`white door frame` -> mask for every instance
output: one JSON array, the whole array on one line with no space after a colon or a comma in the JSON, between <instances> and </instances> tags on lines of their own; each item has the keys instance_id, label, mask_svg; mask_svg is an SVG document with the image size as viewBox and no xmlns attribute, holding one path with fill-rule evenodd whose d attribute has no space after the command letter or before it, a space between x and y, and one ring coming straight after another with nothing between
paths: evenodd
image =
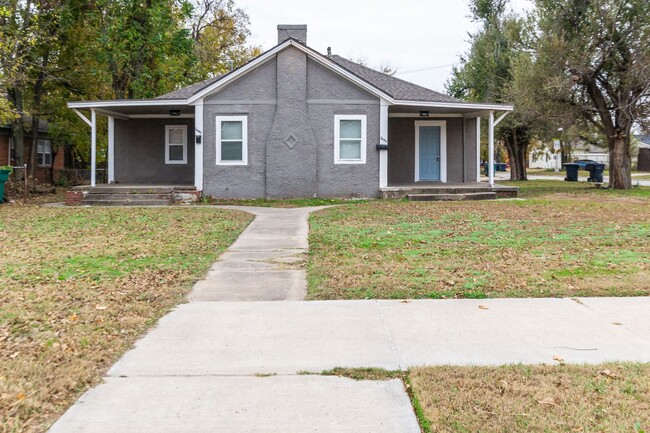
<instances>
[{"instance_id":1,"label":"white door frame","mask_svg":"<svg viewBox=\"0 0 650 433\"><path fill-rule=\"evenodd\" d=\"M426 121L415 121L415 176L414 180L418 182L420 181L419 164L419 153L420 148L419 131L419 126L438 126L441 128L440 141L440 181L446 183L447 181L447 151L446 128L447 121L441 120L428 120Z\"/></svg>"}]
</instances>

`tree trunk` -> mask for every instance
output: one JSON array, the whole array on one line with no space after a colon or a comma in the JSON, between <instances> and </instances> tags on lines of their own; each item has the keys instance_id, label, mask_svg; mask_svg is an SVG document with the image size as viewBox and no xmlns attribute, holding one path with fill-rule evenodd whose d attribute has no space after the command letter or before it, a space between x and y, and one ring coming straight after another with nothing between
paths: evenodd
<instances>
[{"instance_id":1,"label":"tree trunk","mask_svg":"<svg viewBox=\"0 0 650 433\"><path fill-rule=\"evenodd\" d=\"M30 150L29 165L29 176L33 178L35 175L35 168L37 164L37 149L39 134L39 117L35 115L32 118L32 145Z\"/></svg>"},{"instance_id":2,"label":"tree trunk","mask_svg":"<svg viewBox=\"0 0 650 433\"><path fill-rule=\"evenodd\" d=\"M617 134L613 137L609 136L609 151L610 155L609 174L609 184L611 188L618 189L629 189L632 187L631 174L630 139L629 134Z\"/></svg>"},{"instance_id":3,"label":"tree trunk","mask_svg":"<svg viewBox=\"0 0 650 433\"><path fill-rule=\"evenodd\" d=\"M24 163L25 149L24 141L23 100L22 91L18 89L10 89L9 94L16 111L19 115L19 117L11 122L14 145L14 151L15 165L22 167ZM28 173L24 173L25 177Z\"/></svg>"},{"instance_id":4,"label":"tree trunk","mask_svg":"<svg viewBox=\"0 0 650 433\"><path fill-rule=\"evenodd\" d=\"M524 141L525 137L521 137L516 128L513 128L508 136L504 137L510 163L510 180L514 181L521 180L527 180L526 169L525 165L526 161L527 148L528 146L527 141Z\"/></svg>"}]
</instances>

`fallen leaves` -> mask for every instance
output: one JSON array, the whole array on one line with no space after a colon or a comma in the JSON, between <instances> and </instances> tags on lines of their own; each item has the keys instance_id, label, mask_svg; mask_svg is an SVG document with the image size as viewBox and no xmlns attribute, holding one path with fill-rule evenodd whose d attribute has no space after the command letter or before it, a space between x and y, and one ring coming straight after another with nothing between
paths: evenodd
<instances>
[{"instance_id":1,"label":"fallen leaves","mask_svg":"<svg viewBox=\"0 0 650 433\"><path fill-rule=\"evenodd\" d=\"M552 397L547 397L541 400L537 400L537 404L538 403L542 405L557 406L556 400Z\"/></svg>"}]
</instances>

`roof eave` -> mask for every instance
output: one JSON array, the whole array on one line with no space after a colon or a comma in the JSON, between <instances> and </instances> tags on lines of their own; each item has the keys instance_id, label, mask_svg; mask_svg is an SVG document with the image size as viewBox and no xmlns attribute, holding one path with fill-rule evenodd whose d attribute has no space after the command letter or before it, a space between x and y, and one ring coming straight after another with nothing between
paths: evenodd
<instances>
[{"instance_id":1,"label":"roof eave","mask_svg":"<svg viewBox=\"0 0 650 433\"><path fill-rule=\"evenodd\" d=\"M461 108L479 111L487 110L488 111L514 111L514 105L502 104L471 103L465 102L443 102L423 101L401 100L395 100L393 105L412 106L417 106L437 108Z\"/></svg>"},{"instance_id":2,"label":"roof eave","mask_svg":"<svg viewBox=\"0 0 650 433\"><path fill-rule=\"evenodd\" d=\"M76 101L67 103L68 108L85 109L120 107L138 107L157 106L180 105L189 105L187 99L169 100L148 99L150 100L110 100L88 101Z\"/></svg>"}]
</instances>

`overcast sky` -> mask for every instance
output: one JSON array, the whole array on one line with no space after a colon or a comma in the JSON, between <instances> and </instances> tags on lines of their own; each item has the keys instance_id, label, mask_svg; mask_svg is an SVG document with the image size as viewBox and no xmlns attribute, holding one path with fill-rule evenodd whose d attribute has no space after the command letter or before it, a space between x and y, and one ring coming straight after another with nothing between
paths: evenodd
<instances>
[{"instance_id":1,"label":"overcast sky","mask_svg":"<svg viewBox=\"0 0 650 433\"><path fill-rule=\"evenodd\" d=\"M250 18L251 42L266 50L277 44L277 24L306 24L308 28L307 44L325 55L327 47L332 47L332 52L354 60L365 59L368 66L375 68L387 64L398 71L395 76L443 92L445 82L450 75L451 65L458 62L458 56L469 48L467 33L476 29L476 25L468 18L469 12L466 0L402 0L398 2L386 0L330 0L324 1L302 0L236 0L236 4L247 12ZM519 10L529 7L529 0L511 0L512 7Z\"/></svg>"}]
</instances>

